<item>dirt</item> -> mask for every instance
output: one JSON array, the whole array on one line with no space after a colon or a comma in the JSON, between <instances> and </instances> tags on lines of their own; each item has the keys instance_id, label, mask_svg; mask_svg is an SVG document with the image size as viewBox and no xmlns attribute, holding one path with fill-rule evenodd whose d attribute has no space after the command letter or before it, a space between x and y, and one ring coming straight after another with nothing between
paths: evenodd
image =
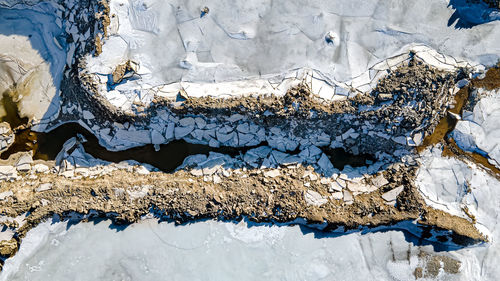
<instances>
[{"instance_id":1,"label":"dirt","mask_svg":"<svg viewBox=\"0 0 500 281\"><path fill-rule=\"evenodd\" d=\"M126 76L127 75L135 73L135 70L134 63L129 60L128 61L124 63L119 65L113 70L112 74L113 84L117 84L121 82Z\"/></svg>"},{"instance_id":2,"label":"dirt","mask_svg":"<svg viewBox=\"0 0 500 281\"><path fill-rule=\"evenodd\" d=\"M492 90L500 88L500 62L499 62L496 67L489 68L484 77L483 79L477 79L472 82L473 86L477 88L483 88L487 90Z\"/></svg>"},{"instance_id":3,"label":"dirt","mask_svg":"<svg viewBox=\"0 0 500 281\"><path fill-rule=\"evenodd\" d=\"M419 257L423 262L423 267L417 267L415 270L414 275L416 279L423 278L430 278L434 279L438 276L441 270L449 274L456 274L460 272L461 262L448 256L431 254L420 250Z\"/></svg>"},{"instance_id":4,"label":"dirt","mask_svg":"<svg viewBox=\"0 0 500 281\"><path fill-rule=\"evenodd\" d=\"M50 218L55 214L64 218L72 213L87 214L91 212L97 217L107 217L119 224L126 224L138 221L141 216L153 212L158 218L172 220L179 223L206 218L226 220L240 220L244 217L257 222L289 222L301 217L312 223L328 223L326 230L335 230L339 226L344 226L346 230L363 226L374 227L382 225L390 225L401 221L415 220L422 226L430 225L438 228L449 229L463 240L451 240L467 244L473 241L485 241L484 236L467 220L427 207L413 183L416 169L402 166L385 171L384 175L390 182L376 192L355 196L353 204L347 204L343 200L329 199L326 204L319 207L306 204L304 197L306 190L313 190L325 197L330 196L328 189L320 180L319 176L314 181L302 176L308 168L300 166L295 168L280 168L281 175L276 177L265 177L261 170L242 170L234 171L226 177L222 175L220 183L208 182L183 170L170 174L155 172L139 177L135 173L119 170L97 178L68 179L54 174L40 174L34 179L0 183L0 192L11 190L15 195L0 202L1 215L12 217L28 212L26 223L17 230L15 238L20 241L28 231L41 221ZM396 206L387 205L381 197L382 193L403 184L406 189L398 196ZM41 183L52 183L51 189L43 192L34 191ZM147 192L142 198L134 198L133 194L141 191L144 186Z\"/></svg>"}]
</instances>

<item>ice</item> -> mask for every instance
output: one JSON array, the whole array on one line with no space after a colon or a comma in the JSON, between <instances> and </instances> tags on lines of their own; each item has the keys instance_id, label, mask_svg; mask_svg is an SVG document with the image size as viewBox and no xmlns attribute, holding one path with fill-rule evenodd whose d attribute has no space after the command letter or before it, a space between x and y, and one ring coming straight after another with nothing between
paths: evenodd
<instances>
[{"instance_id":1,"label":"ice","mask_svg":"<svg viewBox=\"0 0 500 281\"><path fill-rule=\"evenodd\" d=\"M458 145L464 150L478 152L482 154L486 153L491 158L496 161L496 165L498 166L500 162L500 90L489 92L487 96L481 98L474 108L472 114L464 114L464 119L458 122L454 131L453 136Z\"/></svg>"},{"instance_id":2,"label":"ice","mask_svg":"<svg viewBox=\"0 0 500 281\"><path fill-rule=\"evenodd\" d=\"M352 280L411 280L412 272L419 262L418 253L419 249L432 252L432 246L417 246L406 240L404 232L392 231L365 234L355 233L340 236L317 233L297 226L271 226L267 224L257 225L245 222L238 223L207 221L175 227L174 223L158 223L153 220L146 220L124 228L110 225L107 221L96 223L81 223L69 226L65 223L43 223L28 233L18 254L13 258L6 261L0 280L167 280ZM462 274L458 280L465 280L469 277L478 277ZM443 278L451 278L443 274Z\"/></svg>"},{"instance_id":3,"label":"ice","mask_svg":"<svg viewBox=\"0 0 500 281\"><path fill-rule=\"evenodd\" d=\"M148 72L141 76L141 82L128 82L121 86L124 92L128 89L145 90L147 85L166 89L159 94L166 96L175 96L181 87L191 96L218 96L223 97L256 93L282 94L297 80L304 79L310 82L314 92L326 100L341 100L350 86L360 91L366 91L374 87L373 78L380 78L382 74L375 76L372 70L384 70L395 66L408 58L408 50L413 49L419 58L440 68L453 69L458 66L475 65L481 64L492 65L498 60L500 31L496 21L469 29L460 29L446 23L455 11L444 1L425 0L414 2L395 0L380 2L375 0L363 1L297 1L193 1L159 0L139 1L111 0L111 12L117 16L112 23L120 26L105 42L101 56L96 58L88 57L89 72L109 72L119 61L134 60ZM201 16L201 10L208 6L209 12ZM335 40L328 40L333 33Z\"/></svg>"},{"instance_id":4,"label":"ice","mask_svg":"<svg viewBox=\"0 0 500 281\"><path fill-rule=\"evenodd\" d=\"M468 218L462 208L467 207L469 213L477 219L476 226L482 233L488 236L489 243L478 247L461 249L455 252L463 263L464 273L469 276L469 280L496 280L500 273L498 266L500 254L500 245L499 241L500 231L497 226L500 221L498 214L500 210L500 182L491 176L482 169L471 163L464 163L459 160L441 156L441 151L439 147L424 152L421 160L423 165L419 170L417 177L417 185L427 204L439 209Z\"/></svg>"},{"instance_id":5,"label":"ice","mask_svg":"<svg viewBox=\"0 0 500 281\"><path fill-rule=\"evenodd\" d=\"M60 102L59 89L66 60L67 47L63 35L63 30L55 24L55 9L47 3L36 4L25 10L19 5L11 9L4 7L5 3L0 3L0 93L3 93L13 85L12 89L16 89L16 93L20 100L19 109L22 117L29 117L38 120L54 118L59 111Z\"/></svg>"}]
</instances>

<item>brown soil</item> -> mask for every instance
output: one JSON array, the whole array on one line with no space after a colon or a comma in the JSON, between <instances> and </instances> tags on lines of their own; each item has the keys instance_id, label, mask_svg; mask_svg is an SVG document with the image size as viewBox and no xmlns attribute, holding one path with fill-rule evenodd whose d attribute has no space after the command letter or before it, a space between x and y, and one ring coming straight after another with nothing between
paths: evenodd
<instances>
[{"instance_id":1,"label":"brown soil","mask_svg":"<svg viewBox=\"0 0 500 281\"><path fill-rule=\"evenodd\" d=\"M446 114L439 122L432 133L432 134L426 136L422 144L418 148L417 146L417 151L420 153L428 147L439 143L443 141L446 137L455 127L458 121L453 115L452 114L459 115L462 113L462 109L467 102L469 96L470 88L471 87L467 86L458 91L454 98L453 107L447 110L450 114Z\"/></svg>"},{"instance_id":2,"label":"brown soil","mask_svg":"<svg viewBox=\"0 0 500 281\"><path fill-rule=\"evenodd\" d=\"M500 169L494 165L488 162L487 158L477 153L469 152L465 151L458 147L453 138L448 138L446 141L446 145L443 149L443 156L455 157L462 160L466 160L476 164L481 167L486 171L492 176L500 180Z\"/></svg>"},{"instance_id":3,"label":"brown soil","mask_svg":"<svg viewBox=\"0 0 500 281\"><path fill-rule=\"evenodd\" d=\"M500 88L500 62L499 62L496 67L493 67L489 69L486 73L485 77L482 79L477 79L472 82L473 86L477 88L483 88L487 90L493 90L499 88Z\"/></svg>"},{"instance_id":4,"label":"brown soil","mask_svg":"<svg viewBox=\"0 0 500 281\"><path fill-rule=\"evenodd\" d=\"M312 223L328 223L327 231L342 225L351 230L361 226L389 225L406 220L416 220L422 225L428 225L451 230L459 237L464 238L458 242L473 240L485 241L484 236L468 221L426 206L417 189L413 184L416 168L394 168L384 172L390 183L375 192L355 196L352 204L348 205L342 200L331 199L320 207L308 205L303 197L307 190L313 190L326 197L330 195L326 187L319 179L310 181L310 187L306 187L302 176L307 168L299 167L294 169L280 169L281 175L273 178L266 177L258 170L238 173L234 172L228 177L221 177L222 183L204 182L202 177L195 177L185 170L170 174L157 172L139 177L133 173L122 170L94 179L69 179L51 174L40 175L37 179L0 183L0 192L10 190L14 192L14 196L0 202L1 215L12 217L29 212L25 225L17 230L17 237L21 238L41 221L57 214L64 217L71 212L87 214L92 210L102 217L110 217L117 223L132 223L151 211L161 218L167 217L179 223L204 218L239 220L244 216L254 221L290 222L298 218L303 218ZM398 197L396 206L387 205L381 197L382 193L402 184L406 188ZM150 186L145 197L135 199L128 193L141 190L145 185ZM52 183L52 189L41 192L33 191L42 183Z\"/></svg>"}]
</instances>

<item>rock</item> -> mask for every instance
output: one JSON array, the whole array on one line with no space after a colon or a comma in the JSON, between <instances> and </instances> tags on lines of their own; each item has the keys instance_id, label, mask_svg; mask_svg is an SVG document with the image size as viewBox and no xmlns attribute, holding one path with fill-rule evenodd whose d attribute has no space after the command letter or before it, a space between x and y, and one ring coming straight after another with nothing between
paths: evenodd
<instances>
[{"instance_id":1,"label":"rock","mask_svg":"<svg viewBox=\"0 0 500 281\"><path fill-rule=\"evenodd\" d=\"M343 199L344 195L343 196L343 192L334 192L331 194L331 198L336 200L340 200Z\"/></svg>"},{"instance_id":2,"label":"rock","mask_svg":"<svg viewBox=\"0 0 500 281\"><path fill-rule=\"evenodd\" d=\"M132 77L135 73L138 67L137 63L133 62L129 60L129 61L126 62L117 66L113 71L111 75L112 80L112 84L117 84L119 83L124 79Z\"/></svg>"},{"instance_id":3,"label":"rock","mask_svg":"<svg viewBox=\"0 0 500 281\"><path fill-rule=\"evenodd\" d=\"M18 246L16 239L12 238L11 240L5 241L0 241L0 255L6 257L10 257L14 255L17 252Z\"/></svg>"},{"instance_id":4,"label":"rock","mask_svg":"<svg viewBox=\"0 0 500 281\"><path fill-rule=\"evenodd\" d=\"M404 190L404 186L399 186L395 188L383 194L382 193L382 198L389 203L395 203L396 201L397 196Z\"/></svg>"},{"instance_id":5,"label":"rock","mask_svg":"<svg viewBox=\"0 0 500 281\"><path fill-rule=\"evenodd\" d=\"M0 166L0 179L5 180L13 180L17 178L17 169L12 166Z\"/></svg>"},{"instance_id":6,"label":"rock","mask_svg":"<svg viewBox=\"0 0 500 281\"><path fill-rule=\"evenodd\" d=\"M31 170L31 165L33 162L33 160L30 152L26 153L24 153L20 156L16 162L16 169L21 172L26 172Z\"/></svg>"},{"instance_id":7,"label":"rock","mask_svg":"<svg viewBox=\"0 0 500 281\"><path fill-rule=\"evenodd\" d=\"M372 181L373 185L377 188L379 188L389 183L389 181L381 174L376 177L372 179Z\"/></svg>"},{"instance_id":8,"label":"rock","mask_svg":"<svg viewBox=\"0 0 500 281\"><path fill-rule=\"evenodd\" d=\"M169 123L167 126L165 133L165 138L168 140L170 140L174 138L174 134L175 124L173 123Z\"/></svg>"},{"instance_id":9,"label":"rock","mask_svg":"<svg viewBox=\"0 0 500 281\"><path fill-rule=\"evenodd\" d=\"M265 177L269 177L273 178L279 176L280 176L280 171L277 169L272 169L274 170L269 170L264 172L263 174Z\"/></svg>"},{"instance_id":10,"label":"rock","mask_svg":"<svg viewBox=\"0 0 500 281\"><path fill-rule=\"evenodd\" d=\"M90 111L86 110L85 110L83 112L83 118L88 120L96 118L95 117Z\"/></svg>"},{"instance_id":11,"label":"rock","mask_svg":"<svg viewBox=\"0 0 500 281\"><path fill-rule=\"evenodd\" d=\"M318 206L318 207L328 202L328 199L321 196L322 195L317 192L312 190L307 190L304 195L305 200L308 205Z\"/></svg>"},{"instance_id":12,"label":"rock","mask_svg":"<svg viewBox=\"0 0 500 281\"><path fill-rule=\"evenodd\" d=\"M13 196L13 192L10 190L0 193L0 200L4 200L9 197Z\"/></svg>"},{"instance_id":13,"label":"rock","mask_svg":"<svg viewBox=\"0 0 500 281\"><path fill-rule=\"evenodd\" d=\"M179 121L179 125L182 127L191 127L195 125L195 119L191 117L186 117L188 118L184 118L180 120Z\"/></svg>"},{"instance_id":14,"label":"rock","mask_svg":"<svg viewBox=\"0 0 500 281\"><path fill-rule=\"evenodd\" d=\"M354 200L354 199L351 193L347 190L343 190L343 198L345 203L348 204L352 204Z\"/></svg>"},{"instance_id":15,"label":"rock","mask_svg":"<svg viewBox=\"0 0 500 281\"><path fill-rule=\"evenodd\" d=\"M43 183L39 185L35 190L36 192L40 192L50 190L52 188L52 184L50 183Z\"/></svg>"},{"instance_id":16,"label":"rock","mask_svg":"<svg viewBox=\"0 0 500 281\"><path fill-rule=\"evenodd\" d=\"M318 165L325 176L330 177L334 172L334 167L327 156L323 153L317 164L319 164Z\"/></svg>"},{"instance_id":17,"label":"rock","mask_svg":"<svg viewBox=\"0 0 500 281\"><path fill-rule=\"evenodd\" d=\"M174 133L175 137L175 139L181 139L186 136L190 134L194 129L194 124L188 127L175 127ZM193 121L194 123L194 118Z\"/></svg>"},{"instance_id":18,"label":"rock","mask_svg":"<svg viewBox=\"0 0 500 281\"><path fill-rule=\"evenodd\" d=\"M37 173L45 173L49 171L49 167L47 165L43 164L35 164L33 167L33 171L35 171Z\"/></svg>"},{"instance_id":19,"label":"rock","mask_svg":"<svg viewBox=\"0 0 500 281\"><path fill-rule=\"evenodd\" d=\"M152 144L162 144L166 142L166 140L161 133L155 130L151 130L151 138Z\"/></svg>"}]
</instances>

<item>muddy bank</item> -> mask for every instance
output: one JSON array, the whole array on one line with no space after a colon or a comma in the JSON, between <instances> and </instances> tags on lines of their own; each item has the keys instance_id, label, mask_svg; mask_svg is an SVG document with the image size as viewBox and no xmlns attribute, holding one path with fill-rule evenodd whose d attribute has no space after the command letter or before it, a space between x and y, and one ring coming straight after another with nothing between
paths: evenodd
<instances>
[{"instance_id":1,"label":"muddy bank","mask_svg":"<svg viewBox=\"0 0 500 281\"><path fill-rule=\"evenodd\" d=\"M407 220L417 220L419 224L452 230L454 235L440 237L440 242L450 242L462 245L485 239L470 221L427 207L413 183L416 169L396 166L383 173L388 182L375 192L353 196L350 201L334 198L328 187L317 173L300 166L280 169L278 175L259 170L235 170L225 176L221 175L218 182L206 181L186 171L180 171L170 174L156 172L138 177L136 173L118 171L93 179L69 179L52 174L42 173L23 181L5 182L0 183L0 191L13 191L11 195L0 201L2 213L2 225L16 231L14 237L19 243L27 231L43 220L57 214L64 218L74 212L99 217L110 217L116 223L133 223L146 214L152 212L160 218L173 220L179 223L205 218L211 218L227 220L240 220L243 216L257 222L273 221L278 222L289 222L299 218L304 218L310 223L328 223L326 230L333 230L340 226L344 226L346 230L364 226L388 225ZM396 197L394 203L389 203L384 194L400 186L405 187ZM24 214L28 215L24 219L16 221L5 217L13 218ZM319 197L311 201L310 195Z\"/></svg>"}]
</instances>

